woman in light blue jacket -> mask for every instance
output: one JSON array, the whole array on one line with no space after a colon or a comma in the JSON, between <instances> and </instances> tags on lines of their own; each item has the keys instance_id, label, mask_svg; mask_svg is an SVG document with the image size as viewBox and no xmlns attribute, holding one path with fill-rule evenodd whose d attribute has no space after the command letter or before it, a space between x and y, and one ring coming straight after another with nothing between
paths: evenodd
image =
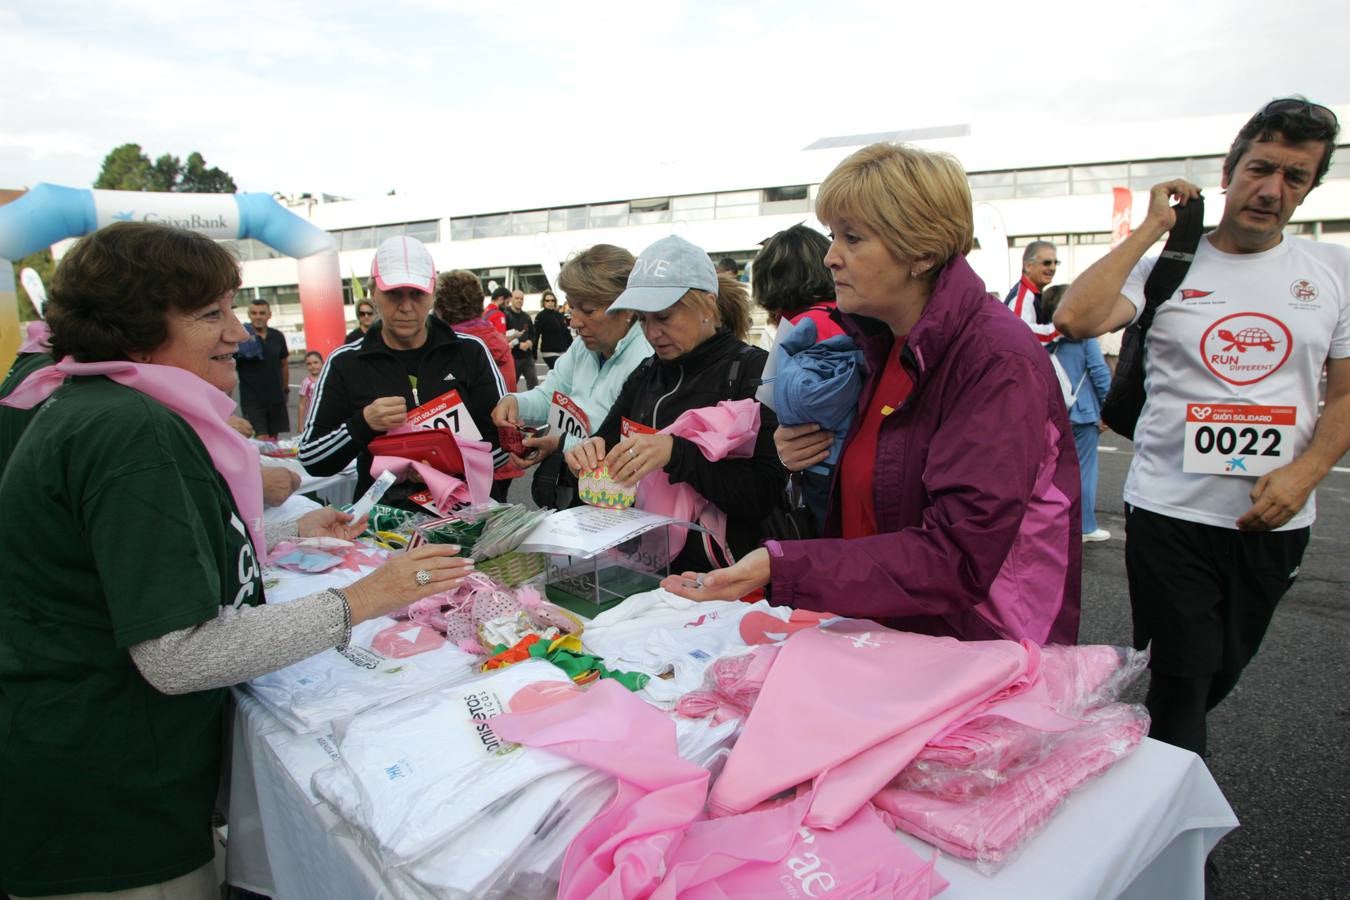
<instances>
[{"instance_id":1,"label":"woman in light blue jacket","mask_svg":"<svg viewBox=\"0 0 1350 900\"><path fill-rule=\"evenodd\" d=\"M1111 380L1111 373L1096 338L1076 341L1063 336L1050 345L1050 351L1058 360L1075 392L1075 399L1069 409L1069 419L1072 425L1081 478L1082 540L1086 543L1109 540L1111 532L1098 527L1095 515L1095 501L1098 478L1098 437L1105 428L1100 422L1101 411ZM1052 315L1068 285L1051 285L1044 290L1041 301L1046 317Z\"/></svg>"},{"instance_id":2,"label":"woman in light blue jacket","mask_svg":"<svg viewBox=\"0 0 1350 900\"><path fill-rule=\"evenodd\" d=\"M531 453L524 457L512 455L512 461L521 468L537 467L531 493L536 504L563 510L576 502L576 481L563 461L563 454L601 425L628 377L653 352L633 312L608 313L608 308L624 290L636 259L626 249L601 243L576 254L562 267L558 282L572 310L571 325L578 335L540 384L529 390L504 396L491 415L498 427L549 426L548 433L540 437L525 436L522 442Z\"/></svg>"}]
</instances>

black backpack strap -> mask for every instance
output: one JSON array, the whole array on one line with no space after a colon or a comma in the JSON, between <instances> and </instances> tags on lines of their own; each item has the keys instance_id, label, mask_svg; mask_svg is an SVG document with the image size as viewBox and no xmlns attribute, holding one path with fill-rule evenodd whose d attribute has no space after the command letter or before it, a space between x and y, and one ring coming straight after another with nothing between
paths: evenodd
<instances>
[{"instance_id":1,"label":"black backpack strap","mask_svg":"<svg viewBox=\"0 0 1350 900\"><path fill-rule=\"evenodd\" d=\"M745 379L746 384L742 384L741 373L746 363L754 353L755 348L750 345L742 343L736 358L730 364L727 373L726 389L734 396L746 395L752 397L759 384L759 379Z\"/></svg>"},{"instance_id":2,"label":"black backpack strap","mask_svg":"<svg viewBox=\"0 0 1350 900\"><path fill-rule=\"evenodd\" d=\"M1163 251L1145 283L1145 308L1137 322L1141 339L1150 326L1159 306L1174 294L1185 277L1193 260L1203 233L1204 206L1202 197L1198 197L1175 209L1176 221L1168 236Z\"/></svg>"},{"instance_id":3,"label":"black backpack strap","mask_svg":"<svg viewBox=\"0 0 1350 900\"><path fill-rule=\"evenodd\" d=\"M1144 341L1159 306L1174 294L1184 279L1194 258L1203 232L1203 199L1197 198L1176 209L1176 221L1168 236L1164 249L1145 283L1145 305L1139 319L1125 330L1117 363L1109 391L1101 410L1101 419L1117 433L1133 441L1136 424L1146 399L1144 372Z\"/></svg>"}]
</instances>

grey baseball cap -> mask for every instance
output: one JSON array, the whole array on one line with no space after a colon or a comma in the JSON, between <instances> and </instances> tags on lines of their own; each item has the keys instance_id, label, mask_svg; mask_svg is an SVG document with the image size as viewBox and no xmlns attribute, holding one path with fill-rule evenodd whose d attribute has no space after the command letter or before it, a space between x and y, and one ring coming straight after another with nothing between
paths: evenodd
<instances>
[{"instance_id":1,"label":"grey baseball cap","mask_svg":"<svg viewBox=\"0 0 1350 900\"><path fill-rule=\"evenodd\" d=\"M673 306L689 289L697 289L716 295L718 291L718 281L714 265L705 251L679 236L671 235L652 244L638 256L624 291L609 308L609 312L626 309L642 312L658 312Z\"/></svg>"}]
</instances>

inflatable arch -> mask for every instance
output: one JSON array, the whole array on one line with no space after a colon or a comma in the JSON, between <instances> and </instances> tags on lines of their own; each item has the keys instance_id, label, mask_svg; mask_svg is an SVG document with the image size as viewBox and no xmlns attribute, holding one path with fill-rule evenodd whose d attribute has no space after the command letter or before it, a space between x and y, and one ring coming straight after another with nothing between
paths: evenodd
<instances>
[{"instance_id":1,"label":"inflatable arch","mask_svg":"<svg viewBox=\"0 0 1350 900\"><path fill-rule=\"evenodd\" d=\"M221 194L182 194L79 189L42 183L0 208L0 362L7 369L20 342L12 261L67 238L81 236L117 221L151 221L193 230L215 239L256 239L298 260L299 292L307 348L320 350L325 356L343 342L346 330L342 299L342 285L336 245L331 235L282 207L270 195L255 193Z\"/></svg>"}]
</instances>

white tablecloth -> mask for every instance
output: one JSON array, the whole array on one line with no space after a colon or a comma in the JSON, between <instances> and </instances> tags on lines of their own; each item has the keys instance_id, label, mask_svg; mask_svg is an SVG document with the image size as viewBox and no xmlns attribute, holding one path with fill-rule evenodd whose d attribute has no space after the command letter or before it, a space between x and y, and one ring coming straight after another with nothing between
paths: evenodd
<instances>
[{"instance_id":1,"label":"white tablecloth","mask_svg":"<svg viewBox=\"0 0 1350 900\"><path fill-rule=\"evenodd\" d=\"M1054 898L1202 899L1202 862L1221 837L1239 823L1204 764L1193 754L1147 739L1136 752L1067 800L1043 830L994 876L984 876L966 862L943 856L937 868L951 883L942 900L1021 897ZM310 774L328 761L332 744L329 735L295 735L252 698L239 692L233 743L228 869L230 883L285 900L363 900L393 896L340 820L314 798L309 788ZM903 836L924 857L933 851L919 840Z\"/></svg>"}]
</instances>

